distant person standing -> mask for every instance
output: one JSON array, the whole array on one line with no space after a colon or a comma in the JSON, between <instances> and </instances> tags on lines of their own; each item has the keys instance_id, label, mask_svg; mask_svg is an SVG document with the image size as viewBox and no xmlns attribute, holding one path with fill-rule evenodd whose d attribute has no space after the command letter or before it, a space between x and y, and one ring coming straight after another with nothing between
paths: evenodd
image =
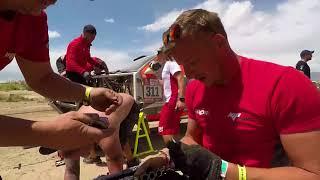
<instances>
[{"instance_id":1,"label":"distant person standing","mask_svg":"<svg viewBox=\"0 0 320 180\"><path fill-rule=\"evenodd\" d=\"M160 114L159 126L158 131L160 135L162 135L163 139L166 144L174 137L176 138L179 132L180 126L180 116L183 111L185 107L185 86L186 88L185 82L184 73L178 63L173 59L164 62L164 66L162 72L163 87L165 99L165 103L162 108Z\"/></svg>"},{"instance_id":2,"label":"distant person standing","mask_svg":"<svg viewBox=\"0 0 320 180\"><path fill-rule=\"evenodd\" d=\"M311 78L310 73L310 68L308 64L306 63L312 59L312 53L313 55L314 51L307 50L303 50L300 54L301 59L296 65L296 69L303 72L309 79Z\"/></svg>"}]
</instances>

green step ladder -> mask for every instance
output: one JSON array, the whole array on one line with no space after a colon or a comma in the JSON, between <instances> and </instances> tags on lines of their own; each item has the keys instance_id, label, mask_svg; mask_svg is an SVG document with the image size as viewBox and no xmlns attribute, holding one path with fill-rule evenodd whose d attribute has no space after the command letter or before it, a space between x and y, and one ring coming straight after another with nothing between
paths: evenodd
<instances>
[{"instance_id":1,"label":"green step ladder","mask_svg":"<svg viewBox=\"0 0 320 180\"><path fill-rule=\"evenodd\" d=\"M140 112L139 115L139 119L138 119L136 135L135 140L133 156L136 157L144 155L150 153L154 152L154 149L151 142L149 134L149 125L147 129L147 127L145 121L145 114L142 112ZM147 150L143 152L138 153L138 149L139 141L140 138L146 138L148 147L148 150ZM140 134L141 130L143 132ZM142 125L142 129L141 127Z\"/></svg>"}]
</instances>

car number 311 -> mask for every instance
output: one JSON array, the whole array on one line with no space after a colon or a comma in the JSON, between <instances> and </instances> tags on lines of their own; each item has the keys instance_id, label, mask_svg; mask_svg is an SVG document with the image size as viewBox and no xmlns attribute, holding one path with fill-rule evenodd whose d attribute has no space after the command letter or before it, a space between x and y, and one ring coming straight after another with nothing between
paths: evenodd
<instances>
[{"instance_id":1,"label":"car number 311","mask_svg":"<svg viewBox=\"0 0 320 180\"><path fill-rule=\"evenodd\" d=\"M162 98L162 87L160 86L155 86L145 85L144 88L144 98Z\"/></svg>"}]
</instances>

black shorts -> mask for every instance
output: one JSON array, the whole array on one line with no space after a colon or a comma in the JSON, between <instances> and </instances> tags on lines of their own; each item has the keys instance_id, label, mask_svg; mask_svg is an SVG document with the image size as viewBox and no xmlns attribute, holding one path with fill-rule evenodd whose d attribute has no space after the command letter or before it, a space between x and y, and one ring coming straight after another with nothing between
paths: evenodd
<instances>
[{"instance_id":1,"label":"black shorts","mask_svg":"<svg viewBox=\"0 0 320 180\"><path fill-rule=\"evenodd\" d=\"M140 111L140 107L139 106L135 101L127 117L121 122L119 132L119 136L120 142L122 146L126 144L129 140L129 136L130 138L132 134L132 130L135 124L137 124L139 116Z\"/></svg>"}]
</instances>

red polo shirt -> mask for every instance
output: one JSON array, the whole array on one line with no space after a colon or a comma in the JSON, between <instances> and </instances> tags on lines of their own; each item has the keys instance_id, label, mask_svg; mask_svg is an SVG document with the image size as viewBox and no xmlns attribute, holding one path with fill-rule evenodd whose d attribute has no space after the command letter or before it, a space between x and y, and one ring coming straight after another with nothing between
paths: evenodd
<instances>
[{"instance_id":1,"label":"red polo shirt","mask_svg":"<svg viewBox=\"0 0 320 180\"><path fill-rule=\"evenodd\" d=\"M86 64L88 63L94 66L100 64L92 58L90 54L90 48L91 44L83 38L82 34L81 36L78 37L71 41L67 48L66 59L66 71L71 72L75 72L81 75L86 71L88 70L90 65Z\"/></svg>"},{"instance_id":2,"label":"red polo shirt","mask_svg":"<svg viewBox=\"0 0 320 180\"><path fill-rule=\"evenodd\" d=\"M267 62L259 61L241 57L241 71L231 83L223 87L207 87L201 82L197 80L190 81L187 87L186 94L186 102L190 118L196 121L202 131L202 143L204 147L215 153L227 161L244 165L251 167L270 167L274 152L276 142L278 142L280 134L286 134L308 132L320 129L320 94L316 88L308 78L296 70L290 67L286 67Z\"/></svg>"},{"instance_id":3,"label":"red polo shirt","mask_svg":"<svg viewBox=\"0 0 320 180\"><path fill-rule=\"evenodd\" d=\"M8 57L12 53L17 55L27 60L38 62L49 62L49 51L48 46L49 40L48 35L47 16L45 12L42 12L40 16L24 15L17 13L12 20L7 20L1 17L0 18L0 70L7 66L11 61Z\"/></svg>"}]
</instances>

